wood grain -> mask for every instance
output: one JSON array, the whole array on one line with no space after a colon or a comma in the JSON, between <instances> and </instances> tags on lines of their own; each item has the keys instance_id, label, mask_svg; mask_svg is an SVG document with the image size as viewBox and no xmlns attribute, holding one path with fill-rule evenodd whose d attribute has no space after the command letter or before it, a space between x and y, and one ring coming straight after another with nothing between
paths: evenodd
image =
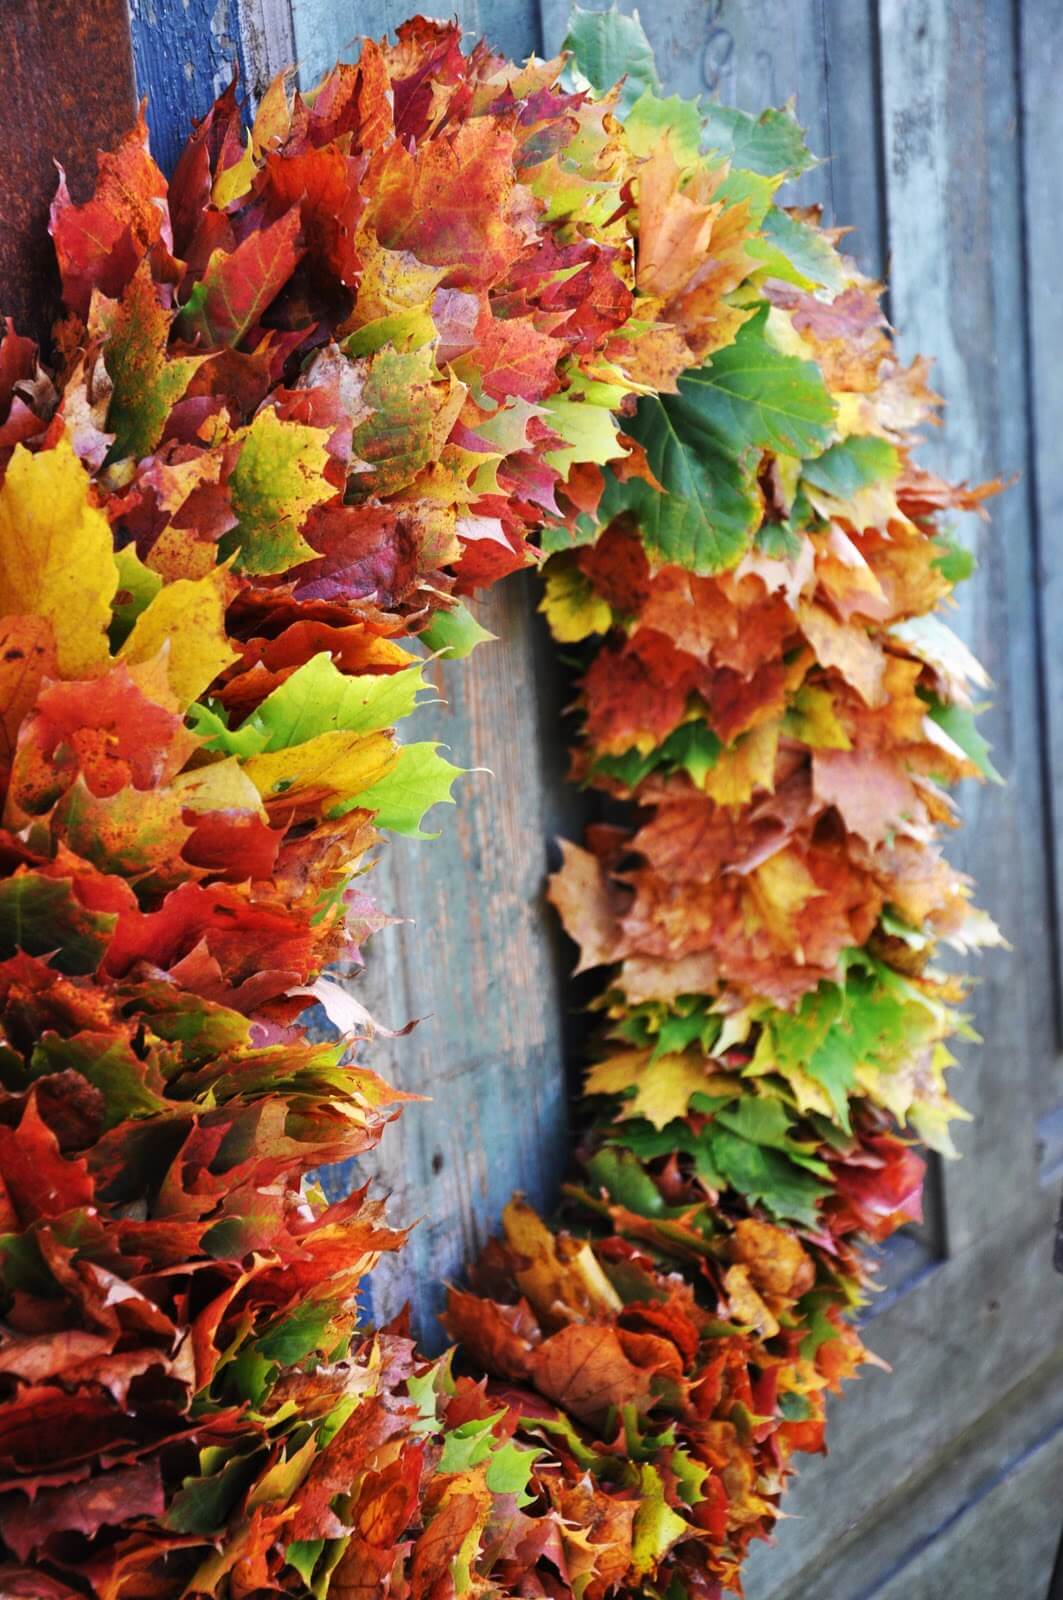
<instances>
[{"instance_id":1,"label":"wood grain","mask_svg":"<svg viewBox=\"0 0 1063 1600\"><path fill-rule=\"evenodd\" d=\"M328 0L291 0L291 14L300 80L305 86L316 81L335 61L356 59L362 37L382 37L418 9L406 0ZM520 59L540 48L538 22L533 5L523 0L460 0L432 13L457 17L465 30L476 37L488 33L494 49Z\"/></svg>"},{"instance_id":2,"label":"wood grain","mask_svg":"<svg viewBox=\"0 0 1063 1600\"><path fill-rule=\"evenodd\" d=\"M459 783L457 808L440 807L428 820L442 835L432 843L397 840L387 846L373 886L378 901L412 919L374 939L358 994L383 1021L395 1027L415 1015L423 1019L410 1037L371 1046L366 1058L392 1081L430 1100L408 1108L370 1161L328 1173L329 1192L339 1195L370 1175L393 1196L390 1212L395 1220L419 1223L402 1258L382 1263L371 1279L371 1315L381 1322L410 1300L416 1323L429 1345L440 1342L435 1322L445 1279L455 1279L491 1232L514 1188L524 1190L538 1206L552 1203L567 1154L561 958L558 939L542 898L549 842L563 820L560 721L562 683L533 626L534 589L520 580L508 582L477 611L499 641L479 648L473 660L444 667L437 680L448 703L418 712L407 737L442 739L459 765L481 768ZM578 831L578 821L568 816L565 831Z\"/></svg>"},{"instance_id":3,"label":"wood grain","mask_svg":"<svg viewBox=\"0 0 1063 1600\"><path fill-rule=\"evenodd\" d=\"M216 96L229 83L235 70L246 80L238 0L180 0L175 5L164 0L128 0L138 92L149 100L147 111L153 154L164 170L170 173L191 127L192 118L204 116Z\"/></svg>"}]
</instances>

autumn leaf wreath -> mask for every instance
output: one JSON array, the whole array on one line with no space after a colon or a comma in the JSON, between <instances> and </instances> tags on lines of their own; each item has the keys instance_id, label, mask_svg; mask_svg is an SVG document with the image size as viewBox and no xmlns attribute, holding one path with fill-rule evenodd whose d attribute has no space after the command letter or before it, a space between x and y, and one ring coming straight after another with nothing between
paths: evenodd
<instances>
[{"instance_id":1,"label":"autumn leaf wreath","mask_svg":"<svg viewBox=\"0 0 1063 1600\"><path fill-rule=\"evenodd\" d=\"M511 65L482 45L463 55L457 27L417 19L301 95L274 81L246 130L234 89L195 128L168 183L150 157L143 120L100 164L95 194L79 206L60 183L50 222L65 298L51 374L10 323L0 349L3 875L0 881L0 1184L3 1320L0 1342L0 1587L6 1596L143 1600L280 1594L421 1600L490 1595L707 1600L738 1590L748 1543L770 1533L794 1453L822 1449L825 1398L865 1357L850 1316L868 1290L867 1246L920 1214L921 1143L949 1152L948 1037L963 1030L964 983L934 966L935 949L995 937L937 843L956 817L948 785L991 768L972 715L981 669L935 613L972 563L940 521L990 492L947 484L912 462L912 431L935 414L924 362L898 363L878 297L813 211L777 204L779 186L812 162L794 119L662 98L646 41L630 18L576 15L566 60ZM364 1190L328 1204L314 1170L371 1149L406 1097L352 1058L352 1037L311 1038L299 1020L329 969L385 921L362 884L381 832L414 834L458 774L432 743L398 741L434 654L463 658L484 635L466 599L536 563L554 637L583 652L574 779L630 806L566 852L551 897L601 987L579 1155L557 1227L518 1200L445 1312L456 1353L427 1360L402 1325L358 1327L358 1284L404 1238Z\"/></svg>"}]
</instances>

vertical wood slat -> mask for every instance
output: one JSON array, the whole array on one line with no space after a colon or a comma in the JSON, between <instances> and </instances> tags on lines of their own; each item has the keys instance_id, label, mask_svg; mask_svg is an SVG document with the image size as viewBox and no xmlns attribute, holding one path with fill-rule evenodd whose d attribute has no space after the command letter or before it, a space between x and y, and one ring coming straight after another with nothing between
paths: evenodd
<instances>
[{"instance_id":1,"label":"vertical wood slat","mask_svg":"<svg viewBox=\"0 0 1063 1600\"><path fill-rule=\"evenodd\" d=\"M920 458L953 476L975 479L1022 469L1028 448L1022 330L1024 314L1014 44L1011 8L985 0L975 5L954 0L881 0L881 52L892 307L903 354L929 349L935 356L935 382L948 398L941 430L928 440ZM1024 495L1013 489L994 502L990 525L970 518L962 531L978 552L980 572L961 594L956 626L986 665L995 685L984 728L1013 790L967 785L961 797L965 831L950 853L978 876L980 897L1022 952L1019 960L994 951L979 961L975 1011L985 1046L965 1051L956 1090L976 1118L956 1139L966 1159L944 1173L950 1244L957 1251L1000 1227L1010 1210L1029 1206L1034 1198L1035 1077L1044 1071L1049 1045L1037 1001L1050 987L1042 864L1045 836L1040 804L1035 585L1031 538Z\"/></svg>"},{"instance_id":2,"label":"vertical wood slat","mask_svg":"<svg viewBox=\"0 0 1063 1600\"><path fill-rule=\"evenodd\" d=\"M304 85L314 82L336 61L356 59L362 37L381 37L417 11L418 7L403 0L291 0L291 14L300 79ZM442 8L427 8L432 15L455 16L472 36L487 34L494 49L520 60L540 48L539 33L533 0L459 0Z\"/></svg>"},{"instance_id":3,"label":"vertical wood slat","mask_svg":"<svg viewBox=\"0 0 1063 1600\"><path fill-rule=\"evenodd\" d=\"M353 991L389 1026L422 1017L411 1036L369 1047L365 1060L402 1088L429 1097L426 1104L411 1104L369 1159L328 1173L326 1187L337 1196L369 1178L393 1197L388 1211L395 1223L418 1223L402 1255L384 1259L371 1277L369 1316L382 1323L409 1300L421 1337L430 1348L442 1342L434 1314L441 1308L445 1280L456 1281L492 1231L513 1190L523 1190L539 1207L553 1205L567 1155L561 963L554 927L543 900L549 838L559 829L579 832L579 821L564 819L556 669L532 631L533 582L509 579L477 612L499 641L479 648L474 661L452 664L436 676L448 706L426 708L415 717L410 737L437 737L450 746L453 760L485 769L459 782L456 810L440 807L428 820L442 835L433 843L394 841L385 851L371 890L381 904L413 920L376 936L363 979Z\"/></svg>"},{"instance_id":4,"label":"vertical wood slat","mask_svg":"<svg viewBox=\"0 0 1063 1600\"><path fill-rule=\"evenodd\" d=\"M1063 610L1063 472L1059 441L1063 433L1063 299L1058 288L1061 235L1058 186L1059 152L1063 145L1063 11L1051 0L1018 0L1026 271L1029 316L1028 347L1030 394L1034 421L1028 482L1029 501L1036 525L1035 576L1039 605L1037 640L1042 678L1048 824L1046 831L1053 890L1052 914L1049 920L1056 947L1055 1003L1050 1022L1055 1047L1063 1045L1059 1032L1063 978L1063 638L1058 622ZM1063 1077L1058 1068L1053 1075L1045 1074L1040 1087L1038 1111L1044 1118L1063 1106Z\"/></svg>"},{"instance_id":5,"label":"vertical wood slat","mask_svg":"<svg viewBox=\"0 0 1063 1600\"><path fill-rule=\"evenodd\" d=\"M246 79L242 45L240 0L128 0L138 93L146 97L153 154L165 171L171 172L194 118L203 116L219 92L228 84L236 67Z\"/></svg>"},{"instance_id":6,"label":"vertical wood slat","mask_svg":"<svg viewBox=\"0 0 1063 1600\"><path fill-rule=\"evenodd\" d=\"M8 0L0 10L0 61L4 62L5 146L0 177L0 314L11 316L20 331L44 340L58 311L58 280L47 226L49 206L56 190L56 160L63 164L74 197L83 199L94 183L96 149L111 147L132 122L135 102L126 0L100 0L90 9L72 0Z\"/></svg>"}]
</instances>

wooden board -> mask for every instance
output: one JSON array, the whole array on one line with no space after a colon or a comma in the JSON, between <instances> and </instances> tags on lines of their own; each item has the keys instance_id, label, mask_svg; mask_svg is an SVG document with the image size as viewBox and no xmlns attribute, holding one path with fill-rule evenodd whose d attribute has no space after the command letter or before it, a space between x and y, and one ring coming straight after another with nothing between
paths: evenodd
<instances>
[{"instance_id":1,"label":"wooden board","mask_svg":"<svg viewBox=\"0 0 1063 1600\"><path fill-rule=\"evenodd\" d=\"M441 739L461 764L479 768L459 784L457 809L439 807L428 822L442 833L436 842L396 841L386 847L373 889L379 900L413 920L377 935L358 994L382 1021L397 1027L414 1015L423 1019L411 1036L370 1046L365 1058L393 1082L430 1097L427 1104L410 1106L370 1160L328 1174L330 1193L344 1193L370 1175L393 1196L391 1216L418 1224L402 1257L384 1261L371 1278L371 1315L382 1322L410 1298L422 1336L431 1345L440 1342L434 1315L442 1303L444 1279L454 1280L488 1237L513 1189L523 1190L539 1206L553 1203L567 1151L562 954L542 898L549 843L558 831L578 832L578 819L559 810L566 799L558 759L562 686L549 644L533 625L534 590L526 579L503 585L478 612L499 640L436 674L447 705L425 708L412 725L415 736Z\"/></svg>"}]
</instances>

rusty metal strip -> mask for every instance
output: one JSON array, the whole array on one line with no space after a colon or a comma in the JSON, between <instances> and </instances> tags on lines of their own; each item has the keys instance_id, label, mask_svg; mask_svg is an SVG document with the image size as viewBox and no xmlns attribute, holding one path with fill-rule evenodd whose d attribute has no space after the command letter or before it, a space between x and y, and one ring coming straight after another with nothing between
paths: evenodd
<instances>
[{"instance_id":1,"label":"rusty metal strip","mask_svg":"<svg viewBox=\"0 0 1063 1600\"><path fill-rule=\"evenodd\" d=\"M5 0L0 7L0 57L5 91L0 158L0 313L12 316L20 331L45 339L58 307L57 279L47 227L48 208L56 186L55 160L63 163L74 199L85 199L94 179L96 149L111 146L134 118L135 96L127 0Z\"/></svg>"}]
</instances>

